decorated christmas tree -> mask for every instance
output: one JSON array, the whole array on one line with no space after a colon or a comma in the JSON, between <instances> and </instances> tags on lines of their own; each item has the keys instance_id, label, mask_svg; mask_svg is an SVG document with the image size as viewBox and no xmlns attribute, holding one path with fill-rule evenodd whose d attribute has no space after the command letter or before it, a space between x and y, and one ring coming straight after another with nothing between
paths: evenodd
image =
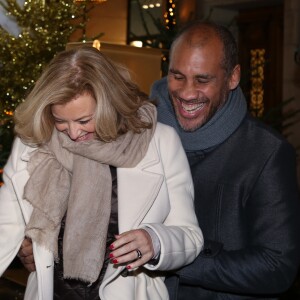
<instances>
[{"instance_id":1,"label":"decorated christmas tree","mask_svg":"<svg viewBox=\"0 0 300 300\"><path fill-rule=\"evenodd\" d=\"M13 136L12 133L12 118L13 112L19 103L21 103L47 63L53 58L55 54L65 49L70 37L75 30L82 30L81 40L88 39L85 35L85 27L88 20L88 13L93 7L91 1L57 0L0 0L0 7L11 24L15 24L17 29L13 32L6 27L0 24L0 74L1 78L0 83L0 170L6 160L10 149Z\"/></svg>"}]
</instances>

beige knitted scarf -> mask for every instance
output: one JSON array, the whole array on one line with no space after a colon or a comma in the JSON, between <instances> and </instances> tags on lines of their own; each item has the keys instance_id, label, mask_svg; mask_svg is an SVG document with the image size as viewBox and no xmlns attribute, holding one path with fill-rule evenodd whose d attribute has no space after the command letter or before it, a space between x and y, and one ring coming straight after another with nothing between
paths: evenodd
<instances>
[{"instance_id":1,"label":"beige knitted scarf","mask_svg":"<svg viewBox=\"0 0 300 300\"><path fill-rule=\"evenodd\" d=\"M27 225L25 234L38 244L53 252L55 259L58 259L58 237L62 219L67 212L65 230L63 240L63 252L64 278L70 278L79 279L89 283L94 282L98 277L103 264L106 246L107 232L111 208L112 180L109 165L128 168L134 167L142 160L146 153L155 129L156 119L156 108L151 104L145 104L140 108L139 112L142 119L153 124L153 128L144 130L139 134L128 132L112 142L106 143L96 140L84 142L73 142L64 134L54 130L50 142L34 151L28 163L28 169L30 177L25 187L24 198L32 204L33 210L30 220Z\"/></svg>"}]
</instances>

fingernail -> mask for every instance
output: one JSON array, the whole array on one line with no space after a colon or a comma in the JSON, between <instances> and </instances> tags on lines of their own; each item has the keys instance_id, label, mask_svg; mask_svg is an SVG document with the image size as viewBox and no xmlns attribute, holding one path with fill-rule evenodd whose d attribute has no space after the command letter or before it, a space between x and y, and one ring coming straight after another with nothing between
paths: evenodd
<instances>
[{"instance_id":1,"label":"fingernail","mask_svg":"<svg viewBox=\"0 0 300 300\"><path fill-rule=\"evenodd\" d=\"M109 249L112 249L110 250L114 249L114 245L112 243L109 247Z\"/></svg>"},{"instance_id":2,"label":"fingernail","mask_svg":"<svg viewBox=\"0 0 300 300\"><path fill-rule=\"evenodd\" d=\"M112 261L115 265L116 263L117 265L118 261L117 259L113 259Z\"/></svg>"},{"instance_id":3,"label":"fingernail","mask_svg":"<svg viewBox=\"0 0 300 300\"><path fill-rule=\"evenodd\" d=\"M131 269L131 266L129 265L125 267L129 270Z\"/></svg>"},{"instance_id":4,"label":"fingernail","mask_svg":"<svg viewBox=\"0 0 300 300\"><path fill-rule=\"evenodd\" d=\"M113 253L109 254L109 258L113 258L115 256L112 254Z\"/></svg>"}]
</instances>

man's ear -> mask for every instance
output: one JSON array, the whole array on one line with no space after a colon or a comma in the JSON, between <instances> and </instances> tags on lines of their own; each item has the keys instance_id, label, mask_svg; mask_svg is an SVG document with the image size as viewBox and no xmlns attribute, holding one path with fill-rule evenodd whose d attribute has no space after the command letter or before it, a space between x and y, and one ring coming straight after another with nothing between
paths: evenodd
<instances>
[{"instance_id":1,"label":"man's ear","mask_svg":"<svg viewBox=\"0 0 300 300\"><path fill-rule=\"evenodd\" d=\"M235 89L238 85L240 81L240 75L241 69L239 64L235 66L230 76L229 83L229 89L231 90Z\"/></svg>"}]
</instances>

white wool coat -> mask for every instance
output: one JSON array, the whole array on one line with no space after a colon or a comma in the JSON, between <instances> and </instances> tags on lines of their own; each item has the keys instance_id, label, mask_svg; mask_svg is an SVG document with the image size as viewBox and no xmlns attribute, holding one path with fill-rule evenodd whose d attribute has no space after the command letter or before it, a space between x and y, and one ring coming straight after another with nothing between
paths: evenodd
<instances>
[{"instance_id":1,"label":"white wool coat","mask_svg":"<svg viewBox=\"0 0 300 300\"><path fill-rule=\"evenodd\" d=\"M131 272L127 277L119 276L124 267L109 265L99 291L101 300L124 299L131 300L150 300L169 299L164 282L164 277L155 274L154 270L173 270L192 262L199 253L203 245L203 237L194 212L194 191L189 166L179 138L173 128L162 124L158 123L146 155L135 168L117 168L118 192L118 201L119 233L146 226L151 228L157 235L161 244L161 251L158 264L154 266L150 264ZM11 154L5 167L3 176L4 184L0 189L0 276L5 271L16 255L24 238L24 230L32 212L32 207L23 197L24 187L29 177L27 166L30 155L34 148L24 145L20 139L16 137ZM52 253L33 242L36 271L31 273L28 280L25 297L26 300L53 300L53 271L54 263ZM149 272L154 275L148 276Z\"/></svg>"}]
</instances>

